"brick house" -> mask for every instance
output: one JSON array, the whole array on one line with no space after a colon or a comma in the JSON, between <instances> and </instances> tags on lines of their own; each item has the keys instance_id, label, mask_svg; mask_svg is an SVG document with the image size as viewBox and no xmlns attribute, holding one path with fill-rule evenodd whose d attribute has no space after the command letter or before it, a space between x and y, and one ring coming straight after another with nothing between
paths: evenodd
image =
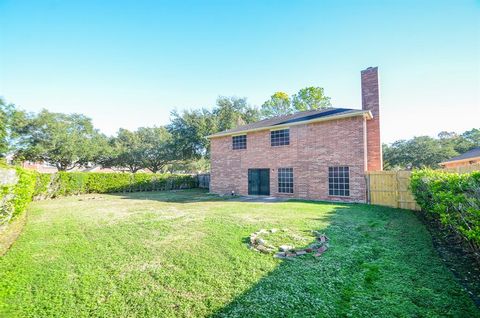
<instances>
[{"instance_id":1,"label":"brick house","mask_svg":"<svg viewBox=\"0 0 480 318\"><path fill-rule=\"evenodd\" d=\"M449 161L441 162L440 164L443 168L447 168L448 169L467 166L472 165L476 165L480 164L480 147L478 147L470 150L466 152L448 160Z\"/></svg>"},{"instance_id":2,"label":"brick house","mask_svg":"<svg viewBox=\"0 0 480 318\"><path fill-rule=\"evenodd\" d=\"M366 171L375 171L382 170L382 157L380 137L378 74L378 69L371 67L361 72L362 109L332 108L302 112L267 119L208 136L211 143L211 170L210 191L218 194L264 195L322 200L366 202Z\"/></svg>"}]
</instances>

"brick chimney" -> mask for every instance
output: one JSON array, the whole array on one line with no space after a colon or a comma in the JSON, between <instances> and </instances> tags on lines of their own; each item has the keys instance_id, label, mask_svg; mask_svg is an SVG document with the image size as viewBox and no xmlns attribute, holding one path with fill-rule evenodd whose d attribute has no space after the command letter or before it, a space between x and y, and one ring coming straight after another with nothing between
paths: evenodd
<instances>
[{"instance_id":1,"label":"brick chimney","mask_svg":"<svg viewBox=\"0 0 480 318\"><path fill-rule=\"evenodd\" d=\"M366 124L367 130L367 171L379 171L383 170L382 147L380 137L380 123L379 100L378 67L369 67L361 72L362 107L363 110L368 110L373 114L373 119L367 120Z\"/></svg>"}]
</instances>

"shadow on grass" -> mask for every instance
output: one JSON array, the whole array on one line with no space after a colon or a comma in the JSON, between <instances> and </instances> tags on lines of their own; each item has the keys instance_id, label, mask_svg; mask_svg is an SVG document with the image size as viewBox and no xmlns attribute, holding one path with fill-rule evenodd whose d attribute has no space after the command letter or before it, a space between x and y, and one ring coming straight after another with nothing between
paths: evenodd
<instances>
[{"instance_id":1,"label":"shadow on grass","mask_svg":"<svg viewBox=\"0 0 480 318\"><path fill-rule=\"evenodd\" d=\"M423 316L480 316L479 312L472 301L456 282L451 274L444 266L432 247L430 235L411 211L378 207L359 204L343 204L335 206L333 213L320 220L330 222L326 229L314 229L325 233L330 239L330 248L321 256L317 258L310 254L279 261L278 267L223 308L214 313L211 317L340 317L347 316L358 317ZM326 204L318 202L302 202L308 204ZM273 257L270 255L258 254L258 257Z\"/></svg>"}]
</instances>

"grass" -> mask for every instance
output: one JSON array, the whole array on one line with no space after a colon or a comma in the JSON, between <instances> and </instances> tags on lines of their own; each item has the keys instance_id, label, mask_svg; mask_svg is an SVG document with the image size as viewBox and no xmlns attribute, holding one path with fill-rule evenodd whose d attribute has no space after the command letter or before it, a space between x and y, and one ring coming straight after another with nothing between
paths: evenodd
<instances>
[{"instance_id":1,"label":"grass","mask_svg":"<svg viewBox=\"0 0 480 318\"><path fill-rule=\"evenodd\" d=\"M430 236L413 212L372 206L295 201L270 203L224 201L199 190L172 192L138 193L126 195L87 195L32 203L24 231L8 252L0 259L0 317L337 317L341 316L364 317L435 317L439 316L466 317L480 316L478 309L444 265L433 249ZM330 239L330 249L319 258L308 255L289 260L281 260L248 249L246 243L250 234L262 228L285 228L307 238L313 230L325 232Z\"/></svg>"}]
</instances>

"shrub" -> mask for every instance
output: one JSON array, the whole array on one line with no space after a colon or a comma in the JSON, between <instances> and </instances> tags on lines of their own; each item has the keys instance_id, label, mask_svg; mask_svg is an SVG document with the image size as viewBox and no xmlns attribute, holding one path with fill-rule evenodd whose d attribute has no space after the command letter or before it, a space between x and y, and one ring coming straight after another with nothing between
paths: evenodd
<instances>
[{"instance_id":1,"label":"shrub","mask_svg":"<svg viewBox=\"0 0 480 318\"><path fill-rule=\"evenodd\" d=\"M193 188L197 186L197 178L189 175L161 174L153 174L139 173L135 174L127 173L103 173L69 172L60 172L53 174L37 174L37 183L35 189L35 197L39 199L88 193L104 193L127 192L152 191Z\"/></svg>"},{"instance_id":2,"label":"shrub","mask_svg":"<svg viewBox=\"0 0 480 318\"><path fill-rule=\"evenodd\" d=\"M2 186L0 193L0 225L3 225L7 223L14 217L21 214L27 207L30 201L32 200L35 190L36 173L31 171L25 170L21 168L16 168L16 174L18 179L16 183Z\"/></svg>"},{"instance_id":3,"label":"shrub","mask_svg":"<svg viewBox=\"0 0 480 318\"><path fill-rule=\"evenodd\" d=\"M445 226L461 236L477 251L480 246L480 171L465 174L451 173L442 171L426 170L419 170L413 172L411 179L411 188L417 202L421 207L424 212L439 220Z\"/></svg>"}]
</instances>

